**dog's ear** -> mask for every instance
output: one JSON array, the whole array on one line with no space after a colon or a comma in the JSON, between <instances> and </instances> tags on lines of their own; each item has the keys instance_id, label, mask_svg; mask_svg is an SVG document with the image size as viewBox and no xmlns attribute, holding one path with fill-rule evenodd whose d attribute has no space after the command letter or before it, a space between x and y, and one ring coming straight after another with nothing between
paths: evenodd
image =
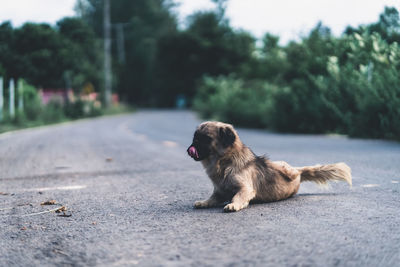
<instances>
[{"instance_id":1,"label":"dog's ear","mask_svg":"<svg viewBox=\"0 0 400 267\"><path fill-rule=\"evenodd\" d=\"M236 137L233 131L228 127L221 127L219 130L219 140L224 148L226 148L232 145L235 141Z\"/></svg>"}]
</instances>

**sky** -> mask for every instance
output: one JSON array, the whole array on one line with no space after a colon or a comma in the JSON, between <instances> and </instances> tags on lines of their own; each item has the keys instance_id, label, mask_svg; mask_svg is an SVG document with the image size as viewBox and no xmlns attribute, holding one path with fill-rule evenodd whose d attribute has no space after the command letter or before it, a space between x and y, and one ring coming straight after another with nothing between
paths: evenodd
<instances>
[{"instance_id":1,"label":"sky","mask_svg":"<svg viewBox=\"0 0 400 267\"><path fill-rule=\"evenodd\" d=\"M340 35L348 25L355 26L366 24L378 21L379 15L383 10L385 6L395 6L400 12L400 0L277 0L228 0L228 4L226 14L234 28L247 30L260 39L267 32L280 36L283 43L307 34L319 21L330 28L335 35ZM46 22L52 24L64 16L72 16L76 13L73 10L76 0L1 0L0 15L0 23L9 20L17 27L28 21L35 22ZM179 16L179 20L183 25L186 17L195 11L211 9L216 6L209 0L175 0L179 5L175 10Z\"/></svg>"}]
</instances>

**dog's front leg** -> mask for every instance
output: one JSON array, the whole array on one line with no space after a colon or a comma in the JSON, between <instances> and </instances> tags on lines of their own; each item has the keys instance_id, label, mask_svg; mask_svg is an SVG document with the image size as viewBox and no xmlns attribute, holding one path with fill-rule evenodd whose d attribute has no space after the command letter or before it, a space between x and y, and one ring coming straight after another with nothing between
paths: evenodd
<instances>
[{"instance_id":1,"label":"dog's front leg","mask_svg":"<svg viewBox=\"0 0 400 267\"><path fill-rule=\"evenodd\" d=\"M226 205L224 208L224 211L229 212L238 211L248 206L250 201L255 197L255 193L254 189L250 186L242 186L238 192L237 192L233 198L231 203Z\"/></svg>"},{"instance_id":2,"label":"dog's front leg","mask_svg":"<svg viewBox=\"0 0 400 267\"><path fill-rule=\"evenodd\" d=\"M223 204L223 201L220 195L214 191L212 195L211 195L209 199L201 201L197 201L194 203L194 207L199 209L200 208L204 208L215 207Z\"/></svg>"}]
</instances>

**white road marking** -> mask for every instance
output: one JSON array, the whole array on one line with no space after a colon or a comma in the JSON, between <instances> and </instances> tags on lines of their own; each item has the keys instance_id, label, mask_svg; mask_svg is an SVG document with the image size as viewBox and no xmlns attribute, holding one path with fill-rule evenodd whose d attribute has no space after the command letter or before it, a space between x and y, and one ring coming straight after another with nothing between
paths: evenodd
<instances>
[{"instance_id":1,"label":"white road marking","mask_svg":"<svg viewBox=\"0 0 400 267\"><path fill-rule=\"evenodd\" d=\"M364 184L366 185L361 185L361 187L367 188L378 187L381 185L377 184Z\"/></svg>"},{"instance_id":2,"label":"white road marking","mask_svg":"<svg viewBox=\"0 0 400 267\"><path fill-rule=\"evenodd\" d=\"M163 141L162 144L167 147L176 147L179 145L175 142L166 140L167 141Z\"/></svg>"},{"instance_id":3,"label":"white road marking","mask_svg":"<svg viewBox=\"0 0 400 267\"><path fill-rule=\"evenodd\" d=\"M34 191L44 191L61 190L76 190L83 189L87 187L86 185L72 185L70 186L64 186L52 187L34 188L26 189L23 191L29 191L27 192Z\"/></svg>"}]
</instances>

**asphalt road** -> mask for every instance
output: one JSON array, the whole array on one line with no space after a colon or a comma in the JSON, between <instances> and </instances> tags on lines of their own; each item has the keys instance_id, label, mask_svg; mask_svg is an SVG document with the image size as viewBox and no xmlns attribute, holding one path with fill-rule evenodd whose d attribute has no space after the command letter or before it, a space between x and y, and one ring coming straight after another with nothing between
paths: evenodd
<instances>
[{"instance_id":1,"label":"asphalt road","mask_svg":"<svg viewBox=\"0 0 400 267\"><path fill-rule=\"evenodd\" d=\"M274 203L253 205L238 213L223 213L221 208L198 210L192 208L194 201L207 198L213 189L201 166L186 155L186 148L190 143L195 126L200 122L193 113L182 111L142 111L133 114L79 121L72 123L9 133L0 135L0 223L0 266L7 266L185 266L399 266L400 258L400 144L386 141L349 139L342 137L315 135L281 135L259 130L238 129L241 139L258 154L266 154L273 160L284 160L295 166L344 161L353 169L353 188L343 183L334 183L327 190L310 183L302 184L299 193L291 199ZM48 211L62 206L67 207L66 216ZM56 200L58 204L53 206L39 205L46 200Z\"/></svg>"}]
</instances>

